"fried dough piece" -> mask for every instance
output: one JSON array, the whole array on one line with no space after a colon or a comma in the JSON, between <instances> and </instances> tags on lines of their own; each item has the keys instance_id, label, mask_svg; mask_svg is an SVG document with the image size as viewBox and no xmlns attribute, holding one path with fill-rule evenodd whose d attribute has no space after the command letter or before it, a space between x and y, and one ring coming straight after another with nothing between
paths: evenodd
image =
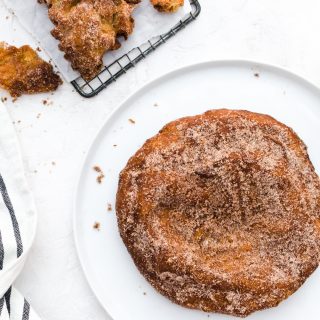
<instances>
[{"instance_id":1,"label":"fried dough piece","mask_svg":"<svg viewBox=\"0 0 320 320\"><path fill-rule=\"evenodd\" d=\"M60 41L59 47L65 54L65 58L69 60L73 68L79 71L84 79L89 80L98 74L102 66L102 59L105 52L121 47L116 38L122 36L126 38L132 33L134 25L134 21L131 15L136 1L114 0L51 0L49 1L40 1L47 3L49 17L55 26L52 32L53 36Z\"/></svg>"},{"instance_id":2,"label":"fried dough piece","mask_svg":"<svg viewBox=\"0 0 320 320\"><path fill-rule=\"evenodd\" d=\"M172 13L176 12L180 7L184 5L184 0L150 0L155 9L156 9L161 12Z\"/></svg>"},{"instance_id":3,"label":"fried dough piece","mask_svg":"<svg viewBox=\"0 0 320 320\"><path fill-rule=\"evenodd\" d=\"M42 60L30 46L26 45L19 48L9 45L3 42L0 42L0 86L9 91L10 95L13 97L17 97L23 94L30 94L53 91L57 89L57 88L62 82L61 78L55 73L51 64Z\"/></svg>"},{"instance_id":4,"label":"fried dough piece","mask_svg":"<svg viewBox=\"0 0 320 320\"><path fill-rule=\"evenodd\" d=\"M102 59L104 54L108 51L118 49L121 45L116 39L122 35L125 39L132 33L134 26L134 21L131 15L136 5L141 0L38 0L38 2L47 4L49 18L56 25L51 34L60 42L59 47L65 54L65 58L71 62L72 68L78 71L84 79L89 81L97 75L100 71L103 63ZM179 7L183 5L184 0L150 0L158 11L167 12L175 12Z\"/></svg>"},{"instance_id":5,"label":"fried dough piece","mask_svg":"<svg viewBox=\"0 0 320 320\"><path fill-rule=\"evenodd\" d=\"M201 115L179 119L168 124L155 136L148 140L128 162L120 176L116 207L119 228L121 236L138 269L158 291L176 303L189 308L244 317L255 311L276 306L296 291L319 265L320 251L320 181L308 156L306 147L293 130L269 116L250 112L221 109L209 111Z\"/></svg>"}]
</instances>

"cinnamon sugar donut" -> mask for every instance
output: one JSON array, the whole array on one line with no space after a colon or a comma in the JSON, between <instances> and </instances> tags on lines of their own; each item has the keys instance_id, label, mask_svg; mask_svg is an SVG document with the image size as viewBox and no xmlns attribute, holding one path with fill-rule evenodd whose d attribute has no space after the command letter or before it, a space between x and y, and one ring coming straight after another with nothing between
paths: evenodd
<instances>
[{"instance_id":1,"label":"cinnamon sugar donut","mask_svg":"<svg viewBox=\"0 0 320 320\"><path fill-rule=\"evenodd\" d=\"M168 124L155 136L147 141L143 146L130 160L120 175L116 206L120 234L137 267L154 288L177 304L190 308L244 317L255 311L276 306L295 292L318 266L320 254L320 181L308 156L306 147L293 130L269 116L245 111L223 110L209 111L201 115L179 119Z\"/></svg>"}]
</instances>

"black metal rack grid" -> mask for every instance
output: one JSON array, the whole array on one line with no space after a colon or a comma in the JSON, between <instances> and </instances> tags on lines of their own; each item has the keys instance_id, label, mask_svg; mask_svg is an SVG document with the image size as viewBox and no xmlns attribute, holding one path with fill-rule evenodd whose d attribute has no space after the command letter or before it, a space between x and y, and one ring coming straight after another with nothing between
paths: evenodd
<instances>
[{"instance_id":1,"label":"black metal rack grid","mask_svg":"<svg viewBox=\"0 0 320 320\"><path fill-rule=\"evenodd\" d=\"M133 49L109 65L103 67L102 71L94 78L90 81L87 81L80 77L72 81L71 83L79 94L84 97L87 98L93 97L106 88L138 63L141 61L163 44L169 39L174 36L180 31L197 18L201 11L201 7L198 0L189 0L192 8L192 11L169 31L166 33L153 38L142 45Z\"/></svg>"}]
</instances>

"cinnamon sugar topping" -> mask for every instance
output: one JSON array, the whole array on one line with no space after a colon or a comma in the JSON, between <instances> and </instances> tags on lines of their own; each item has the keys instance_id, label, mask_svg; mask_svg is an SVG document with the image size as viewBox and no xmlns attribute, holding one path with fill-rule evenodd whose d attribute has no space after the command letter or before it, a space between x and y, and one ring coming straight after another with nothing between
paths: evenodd
<instances>
[{"instance_id":1,"label":"cinnamon sugar topping","mask_svg":"<svg viewBox=\"0 0 320 320\"><path fill-rule=\"evenodd\" d=\"M215 110L198 116L180 119L165 126L158 135L147 141L144 145L129 161L126 167L121 173L116 207L120 233L139 270L156 289L173 301L186 307L241 316L245 316L257 310L275 306L298 289L319 264L320 250L320 181L309 159L305 145L291 129L268 116L243 111Z\"/></svg>"}]
</instances>

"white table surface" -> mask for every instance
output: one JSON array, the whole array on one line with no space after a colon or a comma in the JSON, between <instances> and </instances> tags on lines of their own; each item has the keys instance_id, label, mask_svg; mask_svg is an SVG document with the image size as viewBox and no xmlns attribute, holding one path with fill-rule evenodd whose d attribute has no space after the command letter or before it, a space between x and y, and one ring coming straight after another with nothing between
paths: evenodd
<instances>
[{"instance_id":1,"label":"white table surface","mask_svg":"<svg viewBox=\"0 0 320 320\"><path fill-rule=\"evenodd\" d=\"M72 86L66 83L56 93L22 97L13 103L5 91L0 90L0 97L8 97L6 106L15 124L21 146L27 178L31 186L39 213L39 223L34 245L24 270L15 284L28 299L41 317L48 320L91 320L110 319L99 305L87 284L78 261L73 239L72 222L72 201L74 189L82 160L95 134L113 109L131 93L150 80L173 69L196 62L215 59L247 59L270 63L284 67L301 75L320 87L320 4L319 0L227 0L201 0L202 12L197 21L114 84L94 98L87 100L75 93ZM16 18L7 11L0 0L0 39L15 45L29 44L36 47L35 41L20 27ZM48 105L42 104L44 99L49 101Z\"/></svg>"}]
</instances>

